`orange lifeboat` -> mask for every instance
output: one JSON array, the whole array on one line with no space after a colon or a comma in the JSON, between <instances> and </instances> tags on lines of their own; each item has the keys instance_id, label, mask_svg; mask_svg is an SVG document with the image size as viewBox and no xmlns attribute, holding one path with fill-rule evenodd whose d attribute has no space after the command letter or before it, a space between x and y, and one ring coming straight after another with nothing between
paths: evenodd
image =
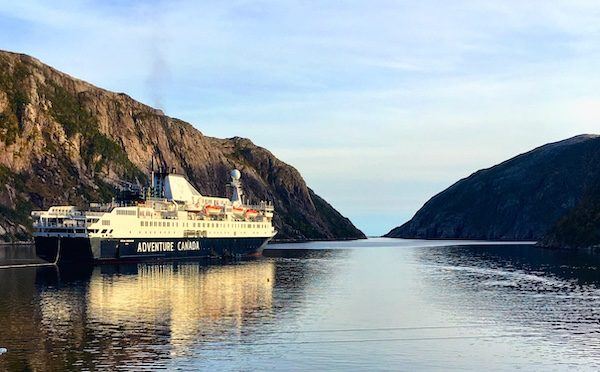
<instances>
[{"instance_id":1,"label":"orange lifeboat","mask_svg":"<svg viewBox=\"0 0 600 372\"><path fill-rule=\"evenodd\" d=\"M232 210L234 215L239 217L244 215L244 208L240 207L233 207Z\"/></svg>"},{"instance_id":2,"label":"orange lifeboat","mask_svg":"<svg viewBox=\"0 0 600 372\"><path fill-rule=\"evenodd\" d=\"M245 214L246 218L255 218L258 214L258 212L257 211L252 209L248 209Z\"/></svg>"},{"instance_id":3,"label":"orange lifeboat","mask_svg":"<svg viewBox=\"0 0 600 372\"><path fill-rule=\"evenodd\" d=\"M222 209L222 207L211 205L207 205L204 209L206 214L211 215L215 215L221 213Z\"/></svg>"}]
</instances>

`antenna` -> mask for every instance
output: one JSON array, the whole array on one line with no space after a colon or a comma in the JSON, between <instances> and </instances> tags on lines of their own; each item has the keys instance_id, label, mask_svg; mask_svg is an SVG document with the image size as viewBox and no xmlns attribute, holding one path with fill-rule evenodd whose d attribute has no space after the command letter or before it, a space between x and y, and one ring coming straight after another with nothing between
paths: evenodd
<instances>
[{"instance_id":1,"label":"antenna","mask_svg":"<svg viewBox=\"0 0 600 372\"><path fill-rule=\"evenodd\" d=\"M152 154L150 166L150 192L153 194L154 194L154 154ZM153 196L155 195L151 195Z\"/></svg>"}]
</instances>

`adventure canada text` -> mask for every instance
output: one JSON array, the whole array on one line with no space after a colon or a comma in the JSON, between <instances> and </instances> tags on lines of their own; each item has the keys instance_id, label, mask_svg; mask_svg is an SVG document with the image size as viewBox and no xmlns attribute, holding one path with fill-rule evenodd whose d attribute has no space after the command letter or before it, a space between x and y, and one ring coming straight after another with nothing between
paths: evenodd
<instances>
[{"instance_id":1,"label":"adventure canada text","mask_svg":"<svg viewBox=\"0 0 600 372\"><path fill-rule=\"evenodd\" d=\"M139 242L137 246L137 253L154 252L163 252L184 251L191 251L200 250L200 245L199 241L181 241L177 242Z\"/></svg>"}]
</instances>

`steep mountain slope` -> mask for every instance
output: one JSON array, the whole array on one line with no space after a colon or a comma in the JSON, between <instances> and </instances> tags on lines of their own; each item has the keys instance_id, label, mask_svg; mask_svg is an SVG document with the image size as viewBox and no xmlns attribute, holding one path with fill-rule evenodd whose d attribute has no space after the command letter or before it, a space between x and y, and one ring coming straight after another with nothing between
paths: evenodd
<instances>
[{"instance_id":1,"label":"steep mountain slope","mask_svg":"<svg viewBox=\"0 0 600 372\"><path fill-rule=\"evenodd\" d=\"M309 189L297 170L274 157L270 152L243 138L219 139L205 136L189 124L170 117L123 94L112 93L62 73L29 56L0 51L0 239L26 239L30 233L29 212L35 208L46 208L53 204L69 203L82 206L91 201L111 199L115 187L124 181L144 183L153 157L182 173L205 195L224 195L229 170L235 167L242 171L245 190L250 200L271 200L275 203L278 239L343 239L364 238L363 234L331 206Z\"/></svg>"},{"instance_id":2,"label":"steep mountain slope","mask_svg":"<svg viewBox=\"0 0 600 372\"><path fill-rule=\"evenodd\" d=\"M563 217L558 222L544 238L538 243L543 246L557 248L589 248L600 249L600 179L597 179L594 184L586 192L584 196L575 208L571 210ZM595 160L599 164L600 158Z\"/></svg>"},{"instance_id":3,"label":"steep mountain slope","mask_svg":"<svg viewBox=\"0 0 600 372\"><path fill-rule=\"evenodd\" d=\"M591 193L600 172L600 137L592 135L583 135L566 140L542 146L488 169L481 170L466 178L461 180L428 201L409 222L390 231L386 236L393 237L438 239L448 238L503 240L539 240L561 219L578 205Z\"/></svg>"}]
</instances>

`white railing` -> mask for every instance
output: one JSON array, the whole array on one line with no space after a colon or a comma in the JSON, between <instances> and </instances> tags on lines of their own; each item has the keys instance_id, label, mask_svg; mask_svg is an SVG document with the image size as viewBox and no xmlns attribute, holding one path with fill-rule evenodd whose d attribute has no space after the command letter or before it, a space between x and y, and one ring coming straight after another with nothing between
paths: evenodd
<instances>
[{"instance_id":1,"label":"white railing","mask_svg":"<svg viewBox=\"0 0 600 372\"><path fill-rule=\"evenodd\" d=\"M274 207L272 203L271 202L267 202L263 201L258 204L254 204L254 205L251 204L245 205L245 207L261 211L274 211Z\"/></svg>"}]
</instances>

